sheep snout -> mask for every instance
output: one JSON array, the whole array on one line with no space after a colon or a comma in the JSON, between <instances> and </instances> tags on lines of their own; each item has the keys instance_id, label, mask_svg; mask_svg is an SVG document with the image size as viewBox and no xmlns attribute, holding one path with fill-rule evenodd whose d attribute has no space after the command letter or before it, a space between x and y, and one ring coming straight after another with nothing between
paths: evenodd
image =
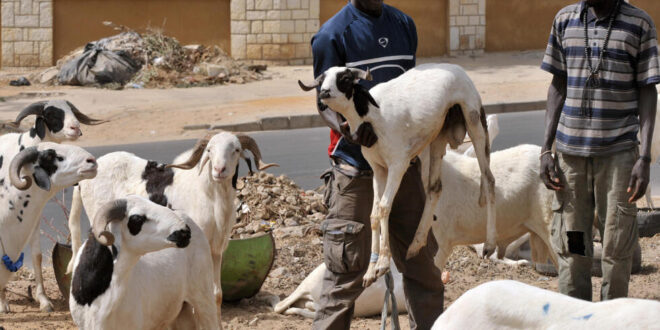
<instances>
[{"instance_id":1,"label":"sheep snout","mask_svg":"<svg viewBox=\"0 0 660 330\"><path fill-rule=\"evenodd\" d=\"M167 241L174 242L178 248L184 248L189 245L191 237L191 232L190 228L187 224L185 228L185 229L176 230L167 237Z\"/></svg>"}]
</instances>

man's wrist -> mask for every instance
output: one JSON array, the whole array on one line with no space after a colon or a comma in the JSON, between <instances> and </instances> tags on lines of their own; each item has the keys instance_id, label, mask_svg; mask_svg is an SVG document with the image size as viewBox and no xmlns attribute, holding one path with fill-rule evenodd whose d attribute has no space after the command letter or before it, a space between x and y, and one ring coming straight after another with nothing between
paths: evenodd
<instances>
[{"instance_id":1,"label":"man's wrist","mask_svg":"<svg viewBox=\"0 0 660 330\"><path fill-rule=\"evenodd\" d=\"M643 155L639 157L639 159L645 162L650 163L651 163L651 157L649 156Z\"/></svg>"}]
</instances>

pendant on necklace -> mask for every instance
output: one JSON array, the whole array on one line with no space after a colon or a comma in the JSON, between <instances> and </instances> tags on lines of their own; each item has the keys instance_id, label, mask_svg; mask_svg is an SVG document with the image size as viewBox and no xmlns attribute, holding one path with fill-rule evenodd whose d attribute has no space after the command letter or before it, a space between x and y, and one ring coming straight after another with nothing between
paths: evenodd
<instances>
[{"instance_id":1,"label":"pendant on necklace","mask_svg":"<svg viewBox=\"0 0 660 330\"><path fill-rule=\"evenodd\" d=\"M593 72L588 79L590 83L590 87L597 88L599 88L601 85L600 77L598 72Z\"/></svg>"}]
</instances>

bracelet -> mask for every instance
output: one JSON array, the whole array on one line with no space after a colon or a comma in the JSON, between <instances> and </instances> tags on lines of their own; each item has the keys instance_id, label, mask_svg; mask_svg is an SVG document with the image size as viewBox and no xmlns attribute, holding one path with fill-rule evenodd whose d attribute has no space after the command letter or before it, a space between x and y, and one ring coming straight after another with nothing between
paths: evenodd
<instances>
[{"instance_id":1,"label":"bracelet","mask_svg":"<svg viewBox=\"0 0 660 330\"><path fill-rule=\"evenodd\" d=\"M552 150L547 150L543 152L542 152L539 157L539 159L541 158L546 154L551 154L552 152Z\"/></svg>"},{"instance_id":2,"label":"bracelet","mask_svg":"<svg viewBox=\"0 0 660 330\"><path fill-rule=\"evenodd\" d=\"M648 156L641 156L638 158L646 162L651 163L651 158Z\"/></svg>"}]
</instances>

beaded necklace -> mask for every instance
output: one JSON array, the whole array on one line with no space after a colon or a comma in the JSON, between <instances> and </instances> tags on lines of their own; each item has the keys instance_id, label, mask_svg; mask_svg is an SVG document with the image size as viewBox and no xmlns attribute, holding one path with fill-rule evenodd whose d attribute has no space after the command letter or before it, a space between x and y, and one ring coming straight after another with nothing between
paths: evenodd
<instances>
[{"instance_id":1,"label":"beaded necklace","mask_svg":"<svg viewBox=\"0 0 660 330\"><path fill-rule=\"evenodd\" d=\"M583 91L581 110L581 115L591 117L593 114L592 104L594 90L601 87L601 83L599 74L602 67L602 62L604 54L607 52L607 47L609 42L614 21L619 12L621 1L617 0L614 10L610 13L610 17L607 31L603 46L599 54L598 61L595 68L592 65L591 57L592 55L592 49L589 45L588 30L588 24L587 20L588 16L588 6L585 5L585 11L583 15L584 33L584 42L585 46L584 50L587 63L587 68L589 72L589 76L587 77Z\"/></svg>"}]
</instances>

